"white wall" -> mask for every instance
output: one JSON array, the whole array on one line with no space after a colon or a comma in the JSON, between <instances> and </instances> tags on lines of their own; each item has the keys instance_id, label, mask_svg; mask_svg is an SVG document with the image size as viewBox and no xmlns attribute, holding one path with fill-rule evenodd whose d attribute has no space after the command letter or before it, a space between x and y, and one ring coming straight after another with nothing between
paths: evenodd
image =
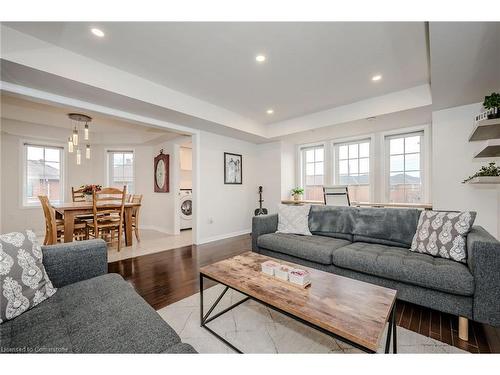
<instances>
[{"instance_id":1,"label":"white wall","mask_svg":"<svg viewBox=\"0 0 500 375\"><path fill-rule=\"evenodd\" d=\"M199 225L197 236L199 243L202 243L237 235L251 232L251 219L258 200L257 190L259 185L263 185L263 178L257 173L260 168L255 144L206 132L200 132L196 141L199 145L199 155L194 157L199 161L200 182L195 182L194 190L199 185L199 200L196 205ZM224 152L241 154L243 158L242 163L243 179L241 185L224 185L224 163L223 156Z\"/></svg>"},{"instance_id":2,"label":"white wall","mask_svg":"<svg viewBox=\"0 0 500 375\"><path fill-rule=\"evenodd\" d=\"M473 155L481 146L481 142L468 142L468 138L473 128L473 117L481 111L481 103L467 105L433 112L433 135L432 139L433 149L433 177L432 184L434 208L440 210L472 210L477 211L476 224L481 225L498 239L500 235L500 188L496 185L474 185L461 183L464 179L473 174L490 161L495 161L499 164L500 158L489 158L473 159Z\"/></svg>"}]
</instances>

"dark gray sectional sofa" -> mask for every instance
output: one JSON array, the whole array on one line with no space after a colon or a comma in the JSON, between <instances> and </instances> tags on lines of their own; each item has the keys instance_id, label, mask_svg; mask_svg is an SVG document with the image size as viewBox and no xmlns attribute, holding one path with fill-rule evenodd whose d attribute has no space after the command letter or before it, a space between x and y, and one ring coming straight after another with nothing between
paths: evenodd
<instances>
[{"instance_id":1,"label":"dark gray sectional sofa","mask_svg":"<svg viewBox=\"0 0 500 375\"><path fill-rule=\"evenodd\" d=\"M0 324L0 352L45 353L196 353L191 346L182 342L176 333L134 290L119 274L107 274L107 247L102 239L43 247L43 263L50 279L58 290L55 295L14 319Z\"/></svg>"},{"instance_id":2,"label":"dark gray sectional sofa","mask_svg":"<svg viewBox=\"0 0 500 375\"><path fill-rule=\"evenodd\" d=\"M467 237L467 264L409 251L421 211L414 209L337 207L327 206L311 206L309 217L309 226L312 236L276 233L278 221L277 214L253 217L252 230L252 247L254 251L262 254L397 290L399 299L495 326L500 326L500 242L479 226L474 226Z\"/></svg>"}]
</instances>

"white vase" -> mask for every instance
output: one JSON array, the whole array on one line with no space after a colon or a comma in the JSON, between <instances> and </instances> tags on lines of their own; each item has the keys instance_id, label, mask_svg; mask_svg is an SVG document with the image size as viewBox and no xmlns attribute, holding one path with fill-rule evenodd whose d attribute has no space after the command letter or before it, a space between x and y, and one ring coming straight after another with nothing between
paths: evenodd
<instances>
[{"instance_id":1,"label":"white vase","mask_svg":"<svg viewBox=\"0 0 500 375\"><path fill-rule=\"evenodd\" d=\"M85 201L88 202L92 202L93 200L93 196L91 195L86 194L85 197Z\"/></svg>"}]
</instances>

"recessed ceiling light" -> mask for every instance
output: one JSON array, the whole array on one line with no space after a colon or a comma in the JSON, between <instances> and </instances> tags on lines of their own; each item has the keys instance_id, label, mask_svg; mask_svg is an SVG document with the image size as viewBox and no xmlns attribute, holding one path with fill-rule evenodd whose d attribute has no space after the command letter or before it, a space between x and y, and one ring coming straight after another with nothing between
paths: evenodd
<instances>
[{"instance_id":1,"label":"recessed ceiling light","mask_svg":"<svg viewBox=\"0 0 500 375\"><path fill-rule=\"evenodd\" d=\"M260 54L256 56L255 60L258 62L264 62L266 60L266 56L261 54Z\"/></svg>"},{"instance_id":2,"label":"recessed ceiling light","mask_svg":"<svg viewBox=\"0 0 500 375\"><path fill-rule=\"evenodd\" d=\"M274 112L274 110L272 109L268 109L266 112L267 114L272 115Z\"/></svg>"},{"instance_id":3,"label":"recessed ceiling light","mask_svg":"<svg viewBox=\"0 0 500 375\"><path fill-rule=\"evenodd\" d=\"M372 77L372 81L378 81L382 79L382 75L375 75Z\"/></svg>"},{"instance_id":4,"label":"recessed ceiling light","mask_svg":"<svg viewBox=\"0 0 500 375\"><path fill-rule=\"evenodd\" d=\"M91 31L95 36L100 37L104 37L105 33L101 30L97 28L91 28Z\"/></svg>"}]
</instances>

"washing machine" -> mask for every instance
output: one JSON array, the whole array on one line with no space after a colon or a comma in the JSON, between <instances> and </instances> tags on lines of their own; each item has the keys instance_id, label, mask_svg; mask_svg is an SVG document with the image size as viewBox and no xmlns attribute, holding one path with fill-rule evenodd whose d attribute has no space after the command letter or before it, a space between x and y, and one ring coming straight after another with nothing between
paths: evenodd
<instances>
[{"instance_id":1,"label":"washing machine","mask_svg":"<svg viewBox=\"0 0 500 375\"><path fill-rule=\"evenodd\" d=\"M180 230L187 229L192 229L192 189L180 189L179 211L180 217Z\"/></svg>"}]
</instances>

